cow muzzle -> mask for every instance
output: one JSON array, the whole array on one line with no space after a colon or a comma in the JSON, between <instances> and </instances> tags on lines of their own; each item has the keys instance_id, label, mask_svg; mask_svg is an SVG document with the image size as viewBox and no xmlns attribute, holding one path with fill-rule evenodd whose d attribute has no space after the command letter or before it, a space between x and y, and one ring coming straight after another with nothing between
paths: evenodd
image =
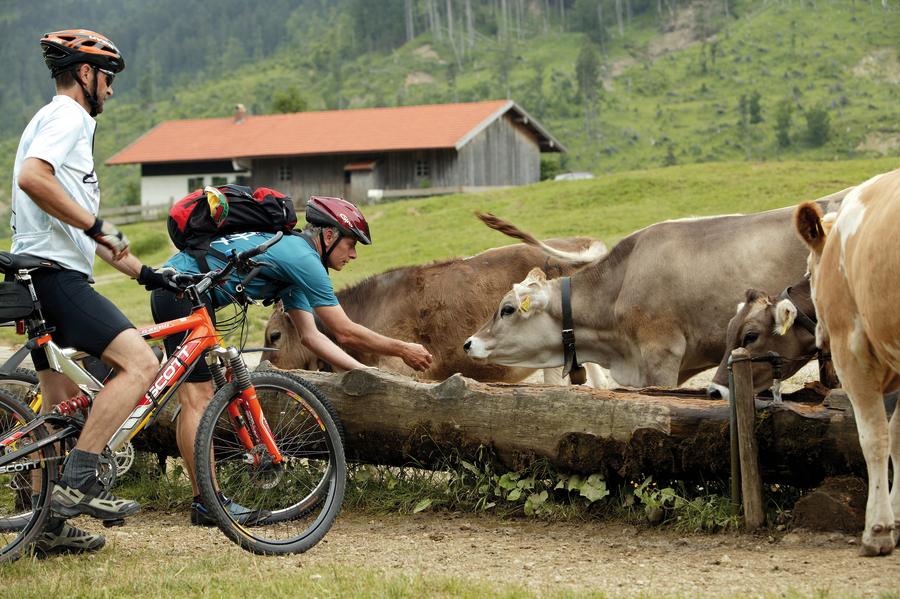
<instances>
[{"instance_id":1,"label":"cow muzzle","mask_svg":"<svg viewBox=\"0 0 900 599\"><path fill-rule=\"evenodd\" d=\"M715 383L710 383L707 388L707 397L710 399L720 399L729 400L730 396L729 388Z\"/></svg>"},{"instance_id":2,"label":"cow muzzle","mask_svg":"<svg viewBox=\"0 0 900 599\"><path fill-rule=\"evenodd\" d=\"M476 337L471 337L466 340L463 346L464 351L469 357L477 359L485 359L488 357L489 353L485 344L482 340Z\"/></svg>"}]
</instances>

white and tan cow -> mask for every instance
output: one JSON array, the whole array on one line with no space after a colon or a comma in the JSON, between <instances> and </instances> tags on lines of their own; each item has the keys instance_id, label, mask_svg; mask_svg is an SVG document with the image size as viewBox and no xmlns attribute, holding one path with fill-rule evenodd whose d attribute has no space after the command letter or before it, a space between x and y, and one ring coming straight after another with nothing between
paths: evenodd
<instances>
[{"instance_id":1,"label":"white and tan cow","mask_svg":"<svg viewBox=\"0 0 900 599\"><path fill-rule=\"evenodd\" d=\"M608 255L571 276L573 318L578 359L607 367L616 383L631 386L676 386L698 373L717 365L723 355L726 326L734 311L734 299L742 296L748 286L766 289L781 289L804 276L808 251L798 239L792 221L793 207L760 213L665 221L635 232L618 243ZM541 368L563 365L560 280L549 280L536 268L504 296L492 317L466 341L465 349L472 357L510 366ZM488 226L555 254L532 236L489 214L483 218ZM831 207L840 201L847 189L817 201Z\"/></svg>"},{"instance_id":2,"label":"white and tan cow","mask_svg":"<svg viewBox=\"0 0 900 599\"><path fill-rule=\"evenodd\" d=\"M811 251L809 258L813 297L819 319L817 342L820 347L829 347L836 371L852 403L869 480L865 524L860 554L871 556L891 553L896 545L900 520L900 417L896 409L889 423L884 407L883 394L900 388L900 250L895 237L900 221L900 169L873 178L853 189L844 200L830 231L822 221L820 208L813 204L800 205L796 215L796 228ZM889 490L888 477L889 457L893 464L894 486Z\"/></svg>"},{"instance_id":3,"label":"white and tan cow","mask_svg":"<svg viewBox=\"0 0 900 599\"><path fill-rule=\"evenodd\" d=\"M819 353L815 343L816 315L810 292L810 280L805 277L775 296L755 289L748 289L744 301L739 304L735 314L728 323L725 341L725 350L718 368L708 388L708 395L714 399L729 399L728 378L728 361L733 350L739 347L746 348L752 356L762 356L774 351L784 359L780 368L781 380L788 379ZM771 386L773 376L772 363L761 361L752 363L752 378L756 394Z\"/></svg>"},{"instance_id":4,"label":"white and tan cow","mask_svg":"<svg viewBox=\"0 0 900 599\"><path fill-rule=\"evenodd\" d=\"M422 344L433 353L433 366L420 375L426 379L441 380L457 372L482 382L518 382L533 374L536 369L500 366L470 359L462 349L463 342L470 331L490 315L497 301L514 282L519 280L533 267L540 266L555 275L567 275L608 252L604 243L588 237L548 240L566 259L549 258L539 249L519 244L487 250L471 257L395 269L369 278L337 293L341 305L352 320L382 334ZM265 343L279 351L267 352L261 357L284 369L319 369L326 368L311 351L306 348L285 312L276 307L267 325ZM348 350L357 359L365 364L408 375L414 374L400 359L387 356L365 354ZM588 372L594 386L604 386L605 377L598 367ZM544 373L546 383L562 384L560 368Z\"/></svg>"}]
</instances>

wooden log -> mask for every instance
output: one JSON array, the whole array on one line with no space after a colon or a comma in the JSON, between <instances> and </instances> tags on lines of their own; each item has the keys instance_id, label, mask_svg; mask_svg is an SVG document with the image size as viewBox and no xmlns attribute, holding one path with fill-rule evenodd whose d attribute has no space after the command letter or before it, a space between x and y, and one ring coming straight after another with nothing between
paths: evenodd
<instances>
[{"instance_id":1,"label":"wooden log","mask_svg":"<svg viewBox=\"0 0 900 599\"><path fill-rule=\"evenodd\" d=\"M418 381L382 371L362 370L341 374L295 371L316 385L331 400L346 429L347 454L351 459L367 463L440 467L454 451L467 460L475 459L481 447L489 448L500 466L516 470L538 459L546 459L561 472L600 473L608 477L641 480L652 474L656 480L728 479L729 473L729 405L724 400L705 400L705 392L666 389L614 390L536 385L482 384L456 374L440 383ZM766 483L782 482L810 488L820 483L826 476L866 473L850 405L839 401L813 405L784 401L781 405L759 399L756 428L761 474ZM136 448L175 454L174 425L165 413L155 426L135 437Z\"/></svg>"},{"instance_id":2,"label":"wooden log","mask_svg":"<svg viewBox=\"0 0 900 599\"><path fill-rule=\"evenodd\" d=\"M738 443L742 502L745 528L754 531L765 523L765 514L762 496L762 483L759 471L757 448L755 438L756 409L754 396L750 354L745 348L737 348L731 354L731 365L734 391L731 397L734 404L735 421Z\"/></svg>"}]
</instances>

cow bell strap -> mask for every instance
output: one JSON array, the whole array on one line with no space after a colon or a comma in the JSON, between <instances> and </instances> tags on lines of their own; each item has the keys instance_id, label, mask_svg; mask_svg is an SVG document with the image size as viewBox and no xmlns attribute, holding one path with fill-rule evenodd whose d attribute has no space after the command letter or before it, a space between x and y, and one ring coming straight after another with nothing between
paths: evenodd
<instances>
[{"instance_id":1,"label":"cow bell strap","mask_svg":"<svg viewBox=\"0 0 900 599\"><path fill-rule=\"evenodd\" d=\"M816 323L817 321L815 315L811 316L807 315L798 307L796 302L790 296L791 287L789 285L781 294L778 299L781 300L786 299L792 302L797 309L795 320L805 329L809 332L814 335L816 334Z\"/></svg>"},{"instance_id":2,"label":"cow bell strap","mask_svg":"<svg viewBox=\"0 0 900 599\"><path fill-rule=\"evenodd\" d=\"M584 384L586 379L585 369L578 362L576 354L576 347L571 305L571 277L561 277L562 316L563 320L562 339L564 354L564 363L563 376L570 375L570 381L574 384Z\"/></svg>"}]
</instances>

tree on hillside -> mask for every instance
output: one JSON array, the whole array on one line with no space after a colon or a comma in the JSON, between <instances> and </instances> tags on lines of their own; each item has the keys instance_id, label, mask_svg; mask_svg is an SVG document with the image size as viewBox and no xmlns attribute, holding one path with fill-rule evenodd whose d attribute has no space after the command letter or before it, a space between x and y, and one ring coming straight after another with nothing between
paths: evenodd
<instances>
[{"instance_id":1,"label":"tree on hillside","mask_svg":"<svg viewBox=\"0 0 900 599\"><path fill-rule=\"evenodd\" d=\"M750 124L757 124L763 121L761 111L761 103L760 105L761 96L758 91L754 90L749 99L748 109L749 115L749 120Z\"/></svg>"},{"instance_id":2,"label":"tree on hillside","mask_svg":"<svg viewBox=\"0 0 900 599\"><path fill-rule=\"evenodd\" d=\"M543 91L544 83L544 66L542 62L536 61L532 65L532 76L528 79L523 100L526 109L538 116L543 118L545 114L545 100Z\"/></svg>"},{"instance_id":3,"label":"tree on hillside","mask_svg":"<svg viewBox=\"0 0 900 599\"><path fill-rule=\"evenodd\" d=\"M306 111L308 107L307 101L303 97L298 86L292 86L288 88L276 90L273 94L272 101L272 113L293 113Z\"/></svg>"},{"instance_id":4,"label":"tree on hillside","mask_svg":"<svg viewBox=\"0 0 900 599\"><path fill-rule=\"evenodd\" d=\"M584 108L586 132L589 139L595 137L594 122L596 117L597 101L599 89L599 62L594 44L586 39L579 53L576 63L576 76L578 87L578 93Z\"/></svg>"},{"instance_id":5,"label":"tree on hillside","mask_svg":"<svg viewBox=\"0 0 900 599\"><path fill-rule=\"evenodd\" d=\"M605 50L606 45L608 38L608 33L604 21L604 9L603 11L604 0L576 0L572 11L574 24L573 28L577 31L585 33L589 39Z\"/></svg>"},{"instance_id":6,"label":"tree on hillside","mask_svg":"<svg viewBox=\"0 0 900 599\"><path fill-rule=\"evenodd\" d=\"M807 110L804 115L807 124L806 133L806 139L808 143L814 147L818 147L824 145L830 137L830 118L827 110L823 107L819 106Z\"/></svg>"},{"instance_id":7,"label":"tree on hillside","mask_svg":"<svg viewBox=\"0 0 900 599\"><path fill-rule=\"evenodd\" d=\"M350 0L348 8L353 25L354 45L357 53L390 50L402 44L408 35L406 6L403 0L380 0L377 10L373 10L372 4L367 0Z\"/></svg>"},{"instance_id":8,"label":"tree on hillside","mask_svg":"<svg viewBox=\"0 0 900 599\"><path fill-rule=\"evenodd\" d=\"M516 57L511 42L507 41L508 42L498 49L494 58L494 63L495 81L498 88L496 93L505 98L509 98L511 94L509 83L509 75L515 65Z\"/></svg>"},{"instance_id":9,"label":"tree on hillside","mask_svg":"<svg viewBox=\"0 0 900 599\"><path fill-rule=\"evenodd\" d=\"M404 0L404 19L406 34L406 43L410 42L415 36L415 25L414 0Z\"/></svg>"},{"instance_id":10,"label":"tree on hillside","mask_svg":"<svg viewBox=\"0 0 900 599\"><path fill-rule=\"evenodd\" d=\"M788 147L791 143L790 132L793 109L793 101L789 98L785 98L780 101L776 110L775 121L776 140L779 147L784 148Z\"/></svg>"}]
</instances>

